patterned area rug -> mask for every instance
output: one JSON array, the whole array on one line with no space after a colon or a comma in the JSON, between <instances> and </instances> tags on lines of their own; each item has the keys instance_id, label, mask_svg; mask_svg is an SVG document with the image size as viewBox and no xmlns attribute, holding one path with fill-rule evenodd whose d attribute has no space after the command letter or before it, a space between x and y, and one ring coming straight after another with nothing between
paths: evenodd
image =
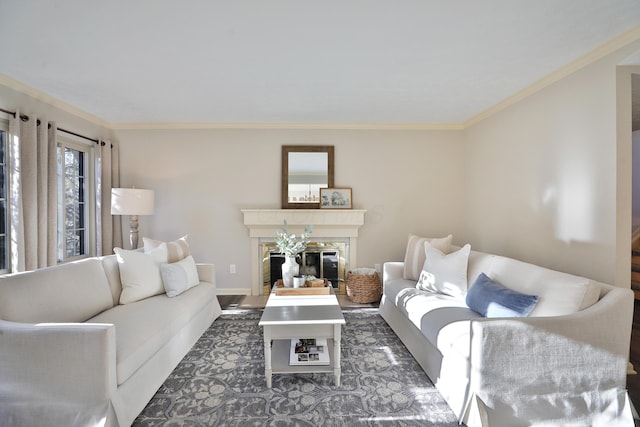
<instances>
[{"instance_id":1,"label":"patterned area rug","mask_svg":"<svg viewBox=\"0 0 640 427\"><path fill-rule=\"evenodd\" d=\"M377 309L359 309L344 311L346 323L342 333L341 387L335 387L333 374L321 374L273 375L273 389L266 388L264 373L262 329L257 325L261 311L226 311L213 324L176 368L135 421L134 426L352 426L358 425L457 426L456 418L420 367L379 314Z\"/></svg>"}]
</instances>

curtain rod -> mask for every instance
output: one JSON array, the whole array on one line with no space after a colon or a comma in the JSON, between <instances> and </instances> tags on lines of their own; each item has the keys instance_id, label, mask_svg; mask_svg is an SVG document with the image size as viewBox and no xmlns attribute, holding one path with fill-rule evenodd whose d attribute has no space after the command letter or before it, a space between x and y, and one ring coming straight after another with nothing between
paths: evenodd
<instances>
[{"instance_id":1,"label":"curtain rod","mask_svg":"<svg viewBox=\"0 0 640 427\"><path fill-rule=\"evenodd\" d=\"M96 143L96 144L100 143L100 140L92 138L79 134L78 133L61 128L58 127L57 130L71 135L91 141ZM2 112L11 115L15 118L16 116L16 112L9 111L4 109L0 108L0 112ZM26 115L21 115L20 118L26 121L29 117ZM38 119L38 124L39 126L40 122Z\"/></svg>"}]
</instances>

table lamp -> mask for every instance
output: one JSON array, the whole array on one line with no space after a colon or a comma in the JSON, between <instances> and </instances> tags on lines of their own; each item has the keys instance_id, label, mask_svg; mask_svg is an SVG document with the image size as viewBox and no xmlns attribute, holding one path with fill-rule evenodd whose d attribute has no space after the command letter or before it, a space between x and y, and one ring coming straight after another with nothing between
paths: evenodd
<instances>
[{"instance_id":1,"label":"table lamp","mask_svg":"<svg viewBox=\"0 0 640 427\"><path fill-rule=\"evenodd\" d=\"M113 188L111 194L111 215L130 215L130 242L132 250L138 248L138 215L152 215L154 212L154 190L130 188Z\"/></svg>"}]
</instances>

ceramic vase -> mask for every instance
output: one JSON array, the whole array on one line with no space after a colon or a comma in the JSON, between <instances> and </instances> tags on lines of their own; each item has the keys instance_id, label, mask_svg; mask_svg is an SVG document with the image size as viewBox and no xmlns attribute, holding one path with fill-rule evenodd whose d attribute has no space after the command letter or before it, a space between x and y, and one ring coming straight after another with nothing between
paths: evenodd
<instances>
[{"instance_id":1,"label":"ceramic vase","mask_svg":"<svg viewBox=\"0 0 640 427\"><path fill-rule=\"evenodd\" d=\"M295 256L286 256L285 261L282 265L282 275L283 283L284 287L289 288L293 287L293 277L299 274L299 266L296 261Z\"/></svg>"}]
</instances>

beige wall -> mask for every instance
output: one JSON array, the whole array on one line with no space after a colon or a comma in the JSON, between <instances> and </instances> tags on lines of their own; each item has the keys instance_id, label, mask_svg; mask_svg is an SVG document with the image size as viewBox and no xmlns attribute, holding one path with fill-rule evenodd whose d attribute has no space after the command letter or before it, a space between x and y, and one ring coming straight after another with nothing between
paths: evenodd
<instances>
[{"instance_id":1,"label":"beige wall","mask_svg":"<svg viewBox=\"0 0 640 427\"><path fill-rule=\"evenodd\" d=\"M215 262L220 289L250 289L250 242L248 230L243 224L240 210L247 208L280 208L281 146L287 144L335 145L335 185L352 187L354 208L366 209L365 224L359 232L358 267L373 266L389 260L402 260L408 233L438 236L461 230L464 179L460 169L463 153L462 132L412 131L263 130L248 130L159 130L117 131L116 136L120 143L122 185L156 189L156 215L140 218L141 234L160 239L173 239L188 233L197 260ZM237 274L229 274L229 264L237 264Z\"/></svg>"},{"instance_id":2,"label":"beige wall","mask_svg":"<svg viewBox=\"0 0 640 427\"><path fill-rule=\"evenodd\" d=\"M631 158L630 143L619 143L621 131L630 140L631 126L618 131L617 111L630 105L618 105L617 82L617 65L639 48L637 42L590 65L467 129L465 155L469 176L465 211L473 214L466 218L468 240L472 246L494 253L503 254L556 269L628 287L629 263L618 263L619 258L629 256L630 217L631 205L629 200L631 177L626 161ZM624 228L623 233L616 235L619 227Z\"/></svg>"}]
</instances>

